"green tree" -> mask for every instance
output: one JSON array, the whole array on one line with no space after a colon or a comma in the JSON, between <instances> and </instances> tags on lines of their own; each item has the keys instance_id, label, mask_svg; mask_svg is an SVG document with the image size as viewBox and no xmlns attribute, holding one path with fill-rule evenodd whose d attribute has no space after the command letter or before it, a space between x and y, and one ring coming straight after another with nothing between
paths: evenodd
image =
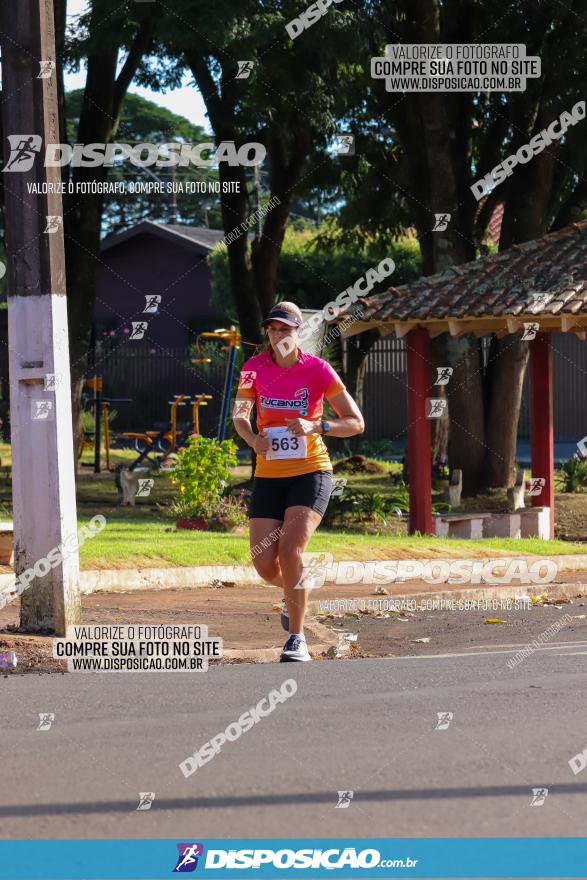
<instances>
[{"instance_id":1,"label":"green tree","mask_svg":"<svg viewBox=\"0 0 587 880\"><path fill-rule=\"evenodd\" d=\"M243 235L228 245L228 263L233 294L244 344L255 345L261 341L260 321L275 301L279 256L293 206L311 197L324 185L325 171L333 162L328 150L348 100L347 85L349 75L345 60L351 63L359 24L355 12L333 5L323 19L300 38L292 41L284 26L307 5L300 2L247 0L238 4L221 0L212 7L200 0L176 0L161 27L162 38L179 69L189 68L203 97L216 142L233 141L238 145L252 141L262 142L268 152L265 165L267 190L275 205L264 218L261 232L253 228L250 238ZM253 213L259 202L259 190L252 173L241 166L220 165L220 181L236 185L234 191L221 196L222 222L225 234L237 228ZM249 78L237 78L239 60L253 63Z\"/></svg>"},{"instance_id":2,"label":"green tree","mask_svg":"<svg viewBox=\"0 0 587 880\"><path fill-rule=\"evenodd\" d=\"M150 173L125 161L120 161L110 170L110 181L151 181L153 172L159 180L165 183L177 182L179 191L174 200L170 193L136 193L129 195L107 194L104 198L102 221L102 234L107 235L128 228L145 219L170 222L175 212L175 223L214 228L219 228L221 221L218 199L214 194L198 194L197 199L184 188L188 181L217 181L217 170L207 167L197 168L193 166L159 169L151 169ZM193 125L186 119L136 94L128 92L122 105L116 140L123 143L204 143L210 141L201 126ZM83 98L83 89L66 93L67 130L69 143L75 142Z\"/></svg>"},{"instance_id":3,"label":"green tree","mask_svg":"<svg viewBox=\"0 0 587 880\"><path fill-rule=\"evenodd\" d=\"M371 233L385 240L396 232L398 223L415 226L421 248L423 273L427 275L476 258L496 204L504 203L500 250L537 237L579 217L587 206L585 175L587 125L578 125L507 179L479 204L474 199L469 187L584 96L587 68L583 46L587 27L582 0L561 4L547 0L522 0L513 6L504 0L492 4L447 0L374 0L366 5L373 24L367 46L358 44L355 72L365 99L349 109L349 126L357 135L357 148L342 182L345 196L339 220L352 240ZM449 459L452 466L464 469L464 489L472 493L481 487L511 485L515 475L515 444L524 373L528 358L528 344L513 336L492 339L488 369L484 373L479 341L470 334L456 339L444 334L432 343L436 362L454 366L453 385L449 394L450 428ZM523 43L528 54L542 57L542 77L528 80L526 90L520 93L388 93L383 82L370 77L370 57L382 55L387 42L403 43ZM452 220L446 232L432 232L434 212L451 212Z\"/></svg>"}]
</instances>

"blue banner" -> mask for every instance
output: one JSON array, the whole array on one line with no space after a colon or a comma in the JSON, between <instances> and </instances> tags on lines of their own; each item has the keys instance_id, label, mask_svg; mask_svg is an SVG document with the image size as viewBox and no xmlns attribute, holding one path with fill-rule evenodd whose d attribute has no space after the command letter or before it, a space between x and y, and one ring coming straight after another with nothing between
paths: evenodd
<instances>
[{"instance_id":1,"label":"blue banner","mask_svg":"<svg viewBox=\"0 0 587 880\"><path fill-rule=\"evenodd\" d=\"M587 878L587 838L413 838L305 839L293 838L271 839L97 840L40 840L0 841L0 879L5 880L157 880L183 874L211 878L317 878L462 878Z\"/></svg>"}]
</instances>

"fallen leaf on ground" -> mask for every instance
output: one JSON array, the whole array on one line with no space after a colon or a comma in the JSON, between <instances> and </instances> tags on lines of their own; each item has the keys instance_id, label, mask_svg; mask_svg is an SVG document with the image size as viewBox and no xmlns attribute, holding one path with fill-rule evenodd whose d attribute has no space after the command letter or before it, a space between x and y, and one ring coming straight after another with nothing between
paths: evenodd
<instances>
[{"instance_id":1,"label":"fallen leaf on ground","mask_svg":"<svg viewBox=\"0 0 587 880\"><path fill-rule=\"evenodd\" d=\"M412 643L428 643L432 640L431 639L430 637L423 637L412 640L411 639Z\"/></svg>"},{"instance_id":2,"label":"fallen leaf on ground","mask_svg":"<svg viewBox=\"0 0 587 880\"><path fill-rule=\"evenodd\" d=\"M486 624L494 624L505 623L504 619L498 618L486 618L485 621Z\"/></svg>"}]
</instances>

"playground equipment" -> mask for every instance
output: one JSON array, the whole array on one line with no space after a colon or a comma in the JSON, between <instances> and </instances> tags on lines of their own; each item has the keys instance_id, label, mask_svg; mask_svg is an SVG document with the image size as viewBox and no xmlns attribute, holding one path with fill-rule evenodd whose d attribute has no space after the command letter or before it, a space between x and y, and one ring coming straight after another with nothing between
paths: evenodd
<instances>
[{"instance_id":1,"label":"playground equipment","mask_svg":"<svg viewBox=\"0 0 587 880\"><path fill-rule=\"evenodd\" d=\"M223 392L221 415L218 428L217 439L221 441L225 439L226 429L232 384L234 376L236 360L236 353L242 337L233 325L227 329L223 328L213 331L204 332L198 335L196 342L197 351L201 354L201 338L221 339L229 343L222 349L229 352ZM192 359L192 363L211 363L211 358L200 357Z\"/></svg>"},{"instance_id":2,"label":"playground equipment","mask_svg":"<svg viewBox=\"0 0 587 880\"><path fill-rule=\"evenodd\" d=\"M106 464L107 470L110 471L110 431L109 427L110 407L111 403L129 403L133 400L129 398L120 398L102 397L103 381L102 377L96 374L92 377L85 380L85 384L94 392L93 401L95 427L94 436L94 458L93 467L95 473L101 473L101 442L102 424L104 429ZM93 466L82 462L82 466Z\"/></svg>"},{"instance_id":3,"label":"playground equipment","mask_svg":"<svg viewBox=\"0 0 587 880\"><path fill-rule=\"evenodd\" d=\"M189 436L200 434L199 419L199 413L200 407L208 405L206 401L214 399L210 394L198 394L192 399L190 395L176 394L170 403L170 426L159 431L126 432L121 436L134 440L134 445L139 457L130 465L129 470L134 471L152 453L156 451L167 455L185 446ZM178 407L188 405L191 399L192 423L191 429L179 430L177 422L177 413Z\"/></svg>"},{"instance_id":4,"label":"playground equipment","mask_svg":"<svg viewBox=\"0 0 587 880\"><path fill-rule=\"evenodd\" d=\"M208 406L207 401L213 399L212 395L206 394L200 394L195 397L191 404L192 408L193 434L198 435L200 434L199 425L199 410L201 406Z\"/></svg>"},{"instance_id":5,"label":"playground equipment","mask_svg":"<svg viewBox=\"0 0 587 880\"><path fill-rule=\"evenodd\" d=\"M165 454L175 450L178 445L179 438L183 436L184 432L180 434L177 427L177 411L180 406L186 405L190 398L186 395L182 394L175 394L173 400L169 401L170 409L170 428L159 431L127 432L123 433L124 438L135 440L134 445L137 452L142 453L151 446L151 452L154 448Z\"/></svg>"}]
</instances>

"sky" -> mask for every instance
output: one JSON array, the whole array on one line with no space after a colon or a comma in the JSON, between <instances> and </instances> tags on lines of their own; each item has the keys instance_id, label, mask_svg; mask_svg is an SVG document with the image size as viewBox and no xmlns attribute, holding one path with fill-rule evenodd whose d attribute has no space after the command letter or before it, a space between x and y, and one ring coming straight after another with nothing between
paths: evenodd
<instances>
[{"instance_id":1,"label":"sky","mask_svg":"<svg viewBox=\"0 0 587 880\"><path fill-rule=\"evenodd\" d=\"M186 75L183 87L166 93L153 91L133 84L129 91L154 102L177 114L185 117L192 123L202 126L207 133L211 132L202 98L195 86L190 86L191 75ZM80 88L85 85L85 67L82 67L79 74L65 74L65 89L70 90ZM89 4L89 0L67 0L67 14L69 19L84 12Z\"/></svg>"}]
</instances>

